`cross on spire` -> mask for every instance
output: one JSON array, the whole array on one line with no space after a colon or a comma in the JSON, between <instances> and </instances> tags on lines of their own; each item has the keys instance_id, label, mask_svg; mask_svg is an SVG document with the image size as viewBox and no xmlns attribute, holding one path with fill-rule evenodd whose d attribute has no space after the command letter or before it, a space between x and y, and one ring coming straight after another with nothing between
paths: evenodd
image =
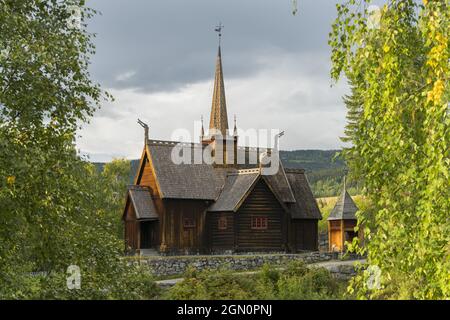
<instances>
[{"instance_id":1,"label":"cross on spire","mask_svg":"<svg viewBox=\"0 0 450 320\"><path fill-rule=\"evenodd\" d=\"M219 46L221 42L222 30L224 27L220 21L219 24L219 25L215 27L215 31L218 32L219 40Z\"/></svg>"}]
</instances>

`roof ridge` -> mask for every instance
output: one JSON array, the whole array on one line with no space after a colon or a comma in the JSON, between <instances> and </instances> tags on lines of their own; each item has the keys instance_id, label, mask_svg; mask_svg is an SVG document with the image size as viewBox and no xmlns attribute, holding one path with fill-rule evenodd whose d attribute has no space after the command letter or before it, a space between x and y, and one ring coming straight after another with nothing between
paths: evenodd
<instances>
[{"instance_id":1,"label":"roof ridge","mask_svg":"<svg viewBox=\"0 0 450 320\"><path fill-rule=\"evenodd\" d=\"M265 151L272 150L272 148L262 147L243 146L238 146L237 148L238 150L251 151Z\"/></svg>"},{"instance_id":2,"label":"roof ridge","mask_svg":"<svg viewBox=\"0 0 450 320\"><path fill-rule=\"evenodd\" d=\"M184 146L196 146L200 147L203 145L202 144L194 142L185 142L177 141L163 140L149 139L148 141L148 145L155 146L175 146L179 145Z\"/></svg>"},{"instance_id":3,"label":"roof ridge","mask_svg":"<svg viewBox=\"0 0 450 320\"><path fill-rule=\"evenodd\" d=\"M185 142L169 140L152 139L148 139L148 145L155 146L177 146L175 145L203 147L203 143L193 142ZM238 151L239 150L250 151L254 151L265 152L273 150L273 148L262 147L242 146L237 146Z\"/></svg>"},{"instance_id":4,"label":"roof ridge","mask_svg":"<svg viewBox=\"0 0 450 320\"><path fill-rule=\"evenodd\" d=\"M129 190L150 190L150 187L146 186L138 185L128 185L127 188Z\"/></svg>"},{"instance_id":5,"label":"roof ridge","mask_svg":"<svg viewBox=\"0 0 450 320\"><path fill-rule=\"evenodd\" d=\"M301 174L305 173L305 169L299 168L295 169L297 168L285 168L285 171L286 173Z\"/></svg>"},{"instance_id":6,"label":"roof ridge","mask_svg":"<svg viewBox=\"0 0 450 320\"><path fill-rule=\"evenodd\" d=\"M230 172L228 172L227 176L235 176L249 174L261 173L261 172L260 168L253 168L251 169L240 169L236 171Z\"/></svg>"}]
</instances>

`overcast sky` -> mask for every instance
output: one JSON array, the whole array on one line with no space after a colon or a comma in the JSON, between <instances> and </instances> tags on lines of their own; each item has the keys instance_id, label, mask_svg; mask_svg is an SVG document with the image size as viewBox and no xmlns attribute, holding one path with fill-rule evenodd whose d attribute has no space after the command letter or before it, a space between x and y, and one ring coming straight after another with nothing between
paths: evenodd
<instances>
[{"instance_id":1,"label":"overcast sky","mask_svg":"<svg viewBox=\"0 0 450 320\"><path fill-rule=\"evenodd\" d=\"M194 124L203 114L207 125L209 121L218 40L214 28L220 20L223 24L222 53L229 123L235 113L241 129L281 129L287 132L281 143L282 149L335 149L343 146L338 137L342 136L345 123L345 108L341 98L348 91L345 82L331 87L328 36L335 13L335 0L299 0L298 14L293 17L291 0L90 0L87 4L103 13L91 19L89 29L97 34L95 41L97 52L92 60L91 71L93 78L115 97L114 103L105 103L89 124L85 125L77 142L79 150L90 155L92 161L108 161L114 157L139 158L143 147L143 130L136 122L138 117L150 123L150 138L171 140L174 130L182 128L189 130L195 142L200 132L194 132Z\"/></svg>"}]
</instances>

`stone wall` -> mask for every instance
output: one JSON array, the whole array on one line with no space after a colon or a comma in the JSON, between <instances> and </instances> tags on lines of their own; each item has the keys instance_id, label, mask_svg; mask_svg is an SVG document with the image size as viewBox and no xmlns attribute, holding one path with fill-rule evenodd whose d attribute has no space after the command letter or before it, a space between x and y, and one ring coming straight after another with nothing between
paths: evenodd
<instances>
[{"instance_id":1,"label":"stone wall","mask_svg":"<svg viewBox=\"0 0 450 320\"><path fill-rule=\"evenodd\" d=\"M299 254L265 254L243 255L221 255L199 256L179 256L177 257L171 256L137 257L129 259L134 263L139 264L145 264L149 266L155 276L170 276L183 274L187 269L190 266L198 270L226 268L236 271L251 270L262 267L264 264L281 265L291 261L303 261L308 264L328 261L338 259L339 255L336 253L314 252Z\"/></svg>"},{"instance_id":2,"label":"stone wall","mask_svg":"<svg viewBox=\"0 0 450 320\"><path fill-rule=\"evenodd\" d=\"M342 265L341 265L337 263L329 266L325 266L325 268L329 270L332 275L336 278L343 280L348 280L355 276L357 272L355 267L356 266L352 264Z\"/></svg>"},{"instance_id":3,"label":"stone wall","mask_svg":"<svg viewBox=\"0 0 450 320\"><path fill-rule=\"evenodd\" d=\"M328 237L328 232L326 231L324 231L319 233L319 250L322 251L327 251L329 250Z\"/></svg>"}]
</instances>

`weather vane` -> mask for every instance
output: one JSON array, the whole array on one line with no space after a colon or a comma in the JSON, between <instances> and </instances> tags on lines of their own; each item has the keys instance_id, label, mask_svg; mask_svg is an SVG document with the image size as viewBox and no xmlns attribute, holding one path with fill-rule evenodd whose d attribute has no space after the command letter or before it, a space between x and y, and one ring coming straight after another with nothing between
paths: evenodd
<instances>
[{"instance_id":1,"label":"weather vane","mask_svg":"<svg viewBox=\"0 0 450 320\"><path fill-rule=\"evenodd\" d=\"M292 14L295 16L297 13L298 9L298 5L297 0L292 0Z\"/></svg>"},{"instance_id":2,"label":"weather vane","mask_svg":"<svg viewBox=\"0 0 450 320\"><path fill-rule=\"evenodd\" d=\"M219 38L219 45L221 41L222 31L222 30L224 27L220 21L218 26L216 26L215 31L218 32Z\"/></svg>"}]
</instances>

